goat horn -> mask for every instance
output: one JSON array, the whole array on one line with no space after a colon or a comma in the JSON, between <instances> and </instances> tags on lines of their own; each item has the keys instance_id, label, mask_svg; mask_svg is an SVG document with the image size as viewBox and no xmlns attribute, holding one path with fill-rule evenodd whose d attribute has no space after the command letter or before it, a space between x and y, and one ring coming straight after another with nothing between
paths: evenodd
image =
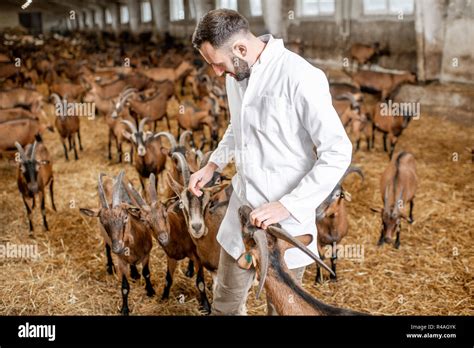
<instances>
[{"instance_id":1,"label":"goat horn","mask_svg":"<svg viewBox=\"0 0 474 348\"><path fill-rule=\"evenodd\" d=\"M123 170L122 170L117 177L116 181L113 187L112 207L114 208L118 206L120 203L120 193L122 186L122 182L124 175L125 171Z\"/></svg>"},{"instance_id":2,"label":"goat horn","mask_svg":"<svg viewBox=\"0 0 474 348\"><path fill-rule=\"evenodd\" d=\"M212 156L212 151L208 151L203 157L200 162L200 169L204 167L209 161L211 154Z\"/></svg>"},{"instance_id":3,"label":"goat horn","mask_svg":"<svg viewBox=\"0 0 474 348\"><path fill-rule=\"evenodd\" d=\"M127 120L121 120L122 123L127 125L129 128L133 133L137 133L137 131L136 127L131 121Z\"/></svg>"},{"instance_id":4,"label":"goat horn","mask_svg":"<svg viewBox=\"0 0 474 348\"><path fill-rule=\"evenodd\" d=\"M156 178L154 173L151 173L149 177L149 191L151 202L152 205L156 205L157 201L156 182Z\"/></svg>"},{"instance_id":5,"label":"goat horn","mask_svg":"<svg viewBox=\"0 0 474 348\"><path fill-rule=\"evenodd\" d=\"M192 136L192 131L186 130L180 135L179 140L179 146L187 148L185 145L185 143L187 139L188 136Z\"/></svg>"},{"instance_id":6,"label":"goat horn","mask_svg":"<svg viewBox=\"0 0 474 348\"><path fill-rule=\"evenodd\" d=\"M36 150L37 146L37 142L35 139L35 141L30 149L29 154L30 160L34 160L35 158Z\"/></svg>"},{"instance_id":7,"label":"goat horn","mask_svg":"<svg viewBox=\"0 0 474 348\"><path fill-rule=\"evenodd\" d=\"M176 152L172 154L172 158L177 161L179 169L181 172L183 180L183 183L186 187L189 182L190 174L190 172L188 164L185 159L184 155L178 152Z\"/></svg>"},{"instance_id":8,"label":"goat horn","mask_svg":"<svg viewBox=\"0 0 474 348\"><path fill-rule=\"evenodd\" d=\"M154 138L157 138L161 136L165 136L168 140L171 146L170 153L174 153L177 147L177 143L175 137L169 132L162 131L154 135Z\"/></svg>"},{"instance_id":9,"label":"goat horn","mask_svg":"<svg viewBox=\"0 0 474 348\"><path fill-rule=\"evenodd\" d=\"M62 100L61 99L59 95L55 93L52 93L50 96L50 98L52 98L56 100L56 103L61 103Z\"/></svg>"},{"instance_id":10,"label":"goat horn","mask_svg":"<svg viewBox=\"0 0 474 348\"><path fill-rule=\"evenodd\" d=\"M254 232L253 237L258 249L260 257L260 263L259 268L260 266L259 284L256 293L256 298L258 299L263 288L267 274L269 261L268 244L266 233L264 230L259 229Z\"/></svg>"},{"instance_id":11,"label":"goat horn","mask_svg":"<svg viewBox=\"0 0 474 348\"><path fill-rule=\"evenodd\" d=\"M361 178L363 183L365 179L363 172L359 167L352 166L350 167L349 167L339 182L341 184L348 175L352 173L357 173Z\"/></svg>"},{"instance_id":12,"label":"goat horn","mask_svg":"<svg viewBox=\"0 0 474 348\"><path fill-rule=\"evenodd\" d=\"M127 192L132 200L141 208L146 208L147 206L146 202L145 202L141 196L136 190L133 185L129 182L127 186L126 184L124 187Z\"/></svg>"},{"instance_id":13,"label":"goat horn","mask_svg":"<svg viewBox=\"0 0 474 348\"><path fill-rule=\"evenodd\" d=\"M23 148L20 143L16 142L15 141L15 145L20 155L20 157L22 161L26 161L27 159L27 157L25 153Z\"/></svg>"},{"instance_id":14,"label":"goat horn","mask_svg":"<svg viewBox=\"0 0 474 348\"><path fill-rule=\"evenodd\" d=\"M105 196L102 180L102 178L105 174L104 173L100 173L98 177L98 189L99 197L102 207L108 209L109 207L108 203Z\"/></svg>"},{"instance_id":15,"label":"goat horn","mask_svg":"<svg viewBox=\"0 0 474 348\"><path fill-rule=\"evenodd\" d=\"M350 101L351 103L351 107L354 108L358 107L359 105L359 104L355 99L353 94L347 92L336 96L335 97L334 99L339 100L343 100L345 99Z\"/></svg>"},{"instance_id":16,"label":"goat horn","mask_svg":"<svg viewBox=\"0 0 474 348\"><path fill-rule=\"evenodd\" d=\"M328 271L331 275L335 276L334 272L315 254L310 250L301 242L292 236L287 232L281 228L274 226L269 226L266 230L276 238L281 239L294 246L298 248L312 258L319 265Z\"/></svg>"},{"instance_id":17,"label":"goat horn","mask_svg":"<svg viewBox=\"0 0 474 348\"><path fill-rule=\"evenodd\" d=\"M141 132L143 132L143 128L145 124L148 120L150 118L146 117L142 119L139 124L138 130Z\"/></svg>"},{"instance_id":18,"label":"goat horn","mask_svg":"<svg viewBox=\"0 0 474 348\"><path fill-rule=\"evenodd\" d=\"M204 156L204 155L201 150L197 150L196 153L197 158L198 156L199 163L202 163Z\"/></svg>"}]
</instances>

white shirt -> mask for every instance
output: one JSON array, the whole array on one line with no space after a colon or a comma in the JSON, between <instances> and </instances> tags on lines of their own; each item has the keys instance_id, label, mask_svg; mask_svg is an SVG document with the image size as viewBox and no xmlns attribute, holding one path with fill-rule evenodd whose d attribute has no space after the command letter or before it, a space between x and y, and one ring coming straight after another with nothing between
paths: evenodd
<instances>
[{"instance_id":1,"label":"white shirt","mask_svg":"<svg viewBox=\"0 0 474 348\"><path fill-rule=\"evenodd\" d=\"M268 43L257 61L252 67L249 79L239 82L230 76L226 75L226 87L231 118L230 123L222 139L210 159L222 170L233 157L237 173L232 179L234 194L240 202L231 199L227 213L221 225L217 238L222 247L236 259L245 251L235 209L240 204L250 204L254 209L268 202L279 201L291 214L290 218L280 222L283 228L295 236L309 233L313 235L313 241L308 247L316 253L316 237L315 210L330 193L351 163L352 145L333 106L327 79L324 73L296 54L286 49L281 39L275 39L269 34L259 38ZM305 266L312 263L312 259L297 249L293 248L286 251L285 259L290 269ZM317 158L313 148L317 148Z\"/></svg>"}]
</instances>

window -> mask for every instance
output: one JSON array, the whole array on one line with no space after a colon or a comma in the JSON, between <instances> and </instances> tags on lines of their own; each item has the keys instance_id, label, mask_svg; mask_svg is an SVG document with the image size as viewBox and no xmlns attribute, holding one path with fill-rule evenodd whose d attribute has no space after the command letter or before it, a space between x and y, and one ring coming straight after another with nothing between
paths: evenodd
<instances>
[{"instance_id":1,"label":"window","mask_svg":"<svg viewBox=\"0 0 474 348\"><path fill-rule=\"evenodd\" d=\"M121 5L120 8L120 22L121 24L125 24L129 23L129 14L128 7L125 5Z\"/></svg>"},{"instance_id":2,"label":"window","mask_svg":"<svg viewBox=\"0 0 474 348\"><path fill-rule=\"evenodd\" d=\"M225 8L235 10L237 11L238 7L237 4L237 0L217 0L216 3L216 8Z\"/></svg>"},{"instance_id":3,"label":"window","mask_svg":"<svg viewBox=\"0 0 474 348\"><path fill-rule=\"evenodd\" d=\"M151 5L149 1L144 1L142 2L141 3L141 19L142 23L147 23L151 22L152 18Z\"/></svg>"},{"instance_id":4,"label":"window","mask_svg":"<svg viewBox=\"0 0 474 348\"><path fill-rule=\"evenodd\" d=\"M112 23L112 16L111 12L109 8L106 8L105 11L105 20L107 25L111 25Z\"/></svg>"},{"instance_id":5,"label":"window","mask_svg":"<svg viewBox=\"0 0 474 348\"><path fill-rule=\"evenodd\" d=\"M249 0L250 2L250 10L251 16L258 17L258 16L262 16L263 12L262 11L262 0Z\"/></svg>"},{"instance_id":6,"label":"window","mask_svg":"<svg viewBox=\"0 0 474 348\"><path fill-rule=\"evenodd\" d=\"M183 20L185 19L184 2L183 0L170 0L170 17L171 21L178 21Z\"/></svg>"},{"instance_id":7,"label":"window","mask_svg":"<svg viewBox=\"0 0 474 348\"><path fill-rule=\"evenodd\" d=\"M191 19L195 19L196 17L196 6L195 1L191 0L189 0L189 14Z\"/></svg>"},{"instance_id":8,"label":"window","mask_svg":"<svg viewBox=\"0 0 474 348\"><path fill-rule=\"evenodd\" d=\"M99 26L102 21L102 15L101 10L95 10L97 11L93 11L94 25L95 26Z\"/></svg>"},{"instance_id":9,"label":"window","mask_svg":"<svg viewBox=\"0 0 474 348\"><path fill-rule=\"evenodd\" d=\"M297 12L299 16L303 16L333 15L335 12L335 0L298 0L297 5Z\"/></svg>"},{"instance_id":10,"label":"window","mask_svg":"<svg viewBox=\"0 0 474 348\"><path fill-rule=\"evenodd\" d=\"M400 13L407 14L413 14L414 10L414 0L364 0L363 4L364 6L364 14L375 15L396 15Z\"/></svg>"}]
</instances>

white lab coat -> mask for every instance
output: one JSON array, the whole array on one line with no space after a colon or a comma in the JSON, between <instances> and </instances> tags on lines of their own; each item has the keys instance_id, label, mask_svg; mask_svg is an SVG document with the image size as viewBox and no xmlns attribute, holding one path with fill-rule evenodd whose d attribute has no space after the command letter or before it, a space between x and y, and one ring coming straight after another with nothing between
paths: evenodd
<instances>
[{"instance_id":1,"label":"white lab coat","mask_svg":"<svg viewBox=\"0 0 474 348\"><path fill-rule=\"evenodd\" d=\"M351 163L352 145L332 104L327 78L322 71L314 67L301 57L285 48L281 39L275 39L269 34L259 38L268 43L257 61L252 67L250 79L240 82L227 74L226 86L231 119L225 134L210 159L222 170L231 159L235 160L237 173L232 179L234 193L217 236L219 243L235 260L245 251L237 211L241 204L250 204L254 209L267 202L280 201L291 214L290 218L280 222L283 228L295 236L310 233L314 237L309 249L317 252L316 239L315 210L331 192ZM301 267L313 263L312 259L297 249L291 248L285 254L285 260L290 269ZM317 158L313 148L317 147Z\"/></svg>"}]
</instances>

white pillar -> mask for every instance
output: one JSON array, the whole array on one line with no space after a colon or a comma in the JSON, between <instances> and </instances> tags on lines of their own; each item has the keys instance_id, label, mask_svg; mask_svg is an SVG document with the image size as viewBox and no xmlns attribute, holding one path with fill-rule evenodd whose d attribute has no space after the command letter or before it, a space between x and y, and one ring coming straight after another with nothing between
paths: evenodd
<instances>
[{"instance_id":1,"label":"white pillar","mask_svg":"<svg viewBox=\"0 0 474 348\"><path fill-rule=\"evenodd\" d=\"M154 24L154 26L159 34L163 34L169 30L170 21L170 17L169 0L151 0L151 4Z\"/></svg>"},{"instance_id":2,"label":"white pillar","mask_svg":"<svg viewBox=\"0 0 474 348\"><path fill-rule=\"evenodd\" d=\"M194 2L196 10L196 21L198 22L204 15L215 7L214 1L210 0L189 0Z\"/></svg>"},{"instance_id":3,"label":"white pillar","mask_svg":"<svg viewBox=\"0 0 474 348\"><path fill-rule=\"evenodd\" d=\"M284 30L282 16L282 0L262 0L262 8L264 21L266 29L275 37L283 37L284 33Z\"/></svg>"},{"instance_id":4,"label":"white pillar","mask_svg":"<svg viewBox=\"0 0 474 348\"><path fill-rule=\"evenodd\" d=\"M129 0L128 3L129 14L130 26L132 33L135 33L139 31L140 23L140 3L136 0Z\"/></svg>"}]
</instances>

